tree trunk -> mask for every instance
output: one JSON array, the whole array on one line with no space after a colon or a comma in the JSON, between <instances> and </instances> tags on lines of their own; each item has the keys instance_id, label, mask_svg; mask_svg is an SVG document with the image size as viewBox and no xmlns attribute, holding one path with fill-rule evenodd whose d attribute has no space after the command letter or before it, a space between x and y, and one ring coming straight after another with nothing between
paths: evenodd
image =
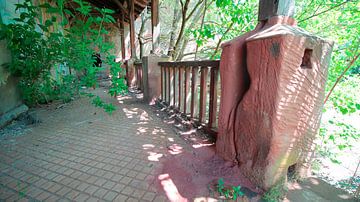
<instances>
[{"instance_id":1,"label":"tree trunk","mask_svg":"<svg viewBox=\"0 0 360 202\"><path fill-rule=\"evenodd\" d=\"M138 37L139 44L140 48L140 60L143 57L144 47L143 48L144 44L144 40L143 36L142 36L145 30L145 25L147 21L150 18L145 16L147 12L146 9L141 15L141 26L139 30Z\"/></svg>"},{"instance_id":2,"label":"tree trunk","mask_svg":"<svg viewBox=\"0 0 360 202\"><path fill-rule=\"evenodd\" d=\"M168 56L171 56L173 54L175 41L175 36L179 20L180 20L181 13L178 6L177 1L175 1L174 10L174 14L171 28L170 37L168 52Z\"/></svg>"}]
</instances>

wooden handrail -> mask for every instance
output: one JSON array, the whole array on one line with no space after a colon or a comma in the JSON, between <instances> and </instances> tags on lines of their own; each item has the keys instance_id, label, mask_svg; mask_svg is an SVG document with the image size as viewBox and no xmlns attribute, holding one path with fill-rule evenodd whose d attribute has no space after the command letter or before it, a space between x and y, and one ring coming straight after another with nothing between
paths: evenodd
<instances>
[{"instance_id":1,"label":"wooden handrail","mask_svg":"<svg viewBox=\"0 0 360 202\"><path fill-rule=\"evenodd\" d=\"M219 67L220 61L221 60L204 60L202 61L189 61L171 62L161 62L157 63L161 66L168 67L189 67L198 66L215 67Z\"/></svg>"}]
</instances>

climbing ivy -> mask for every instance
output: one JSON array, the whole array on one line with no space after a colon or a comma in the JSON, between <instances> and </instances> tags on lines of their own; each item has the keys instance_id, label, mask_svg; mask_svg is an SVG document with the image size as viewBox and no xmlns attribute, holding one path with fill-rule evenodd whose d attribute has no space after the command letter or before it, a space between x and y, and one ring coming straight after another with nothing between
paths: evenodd
<instances>
[{"instance_id":1,"label":"climbing ivy","mask_svg":"<svg viewBox=\"0 0 360 202\"><path fill-rule=\"evenodd\" d=\"M38 5L34 5L31 0L26 0L21 4L16 4L16 11L20 12L19 17L14 18L12 23L8 24L0 23L0 40L6 40L8 49L10 50L12 58L11 62L4 65L12 75L20 78L19 84L24 99L27 104L31 106L38 104L47 103L53 100L60 99L67 102L79 95L81 87L94 88L98 87L98 81L97 77L99 72L104 69L93 64L97 61L93 54L100 54L102 59L105 64L110 66L111 79L112 83L109 92L113 96L126 93L127 89L125 82L123 69L115 61L115 57L110 54L113 44L105 40L105 36L109 33L106 27L111 23L115 23L115 19L112 17L113 11L109 9L93 7L87 2L80 0L73 0L75 10L70 11L65 6L69 1L61 0L56 0L53 4L46 3ZM110 113L115 109L114 105L102 103L101 107ZM69 74L63 74L60 67L69 69ZM98 15L92 14L92 11L97 11Z\"/></svg>"}]
</instances>

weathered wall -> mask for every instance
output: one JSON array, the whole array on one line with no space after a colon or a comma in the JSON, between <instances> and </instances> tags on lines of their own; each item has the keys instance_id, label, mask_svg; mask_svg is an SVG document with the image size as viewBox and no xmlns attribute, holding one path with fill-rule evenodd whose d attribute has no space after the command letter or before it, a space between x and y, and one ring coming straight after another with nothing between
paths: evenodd
<instances>
[{"instance_id":1,"label":"weathered wall","mask_svg":"<svg viewBox=\"0 0 360 202\"><path fill-rule=\"evenodd\" d=\"M19 90L17 87L17 79L9 75L9 74L3 66L4 63L8 63L11 59L10 53L6 47L5 41L0 41L0 116L5 113L13 109L18 106L22 103ZM17 0L0 0L0 16L3 23L9 23L11 18L17 14L14 12L15 8L14 4L20 2Z\"/></svg>"}]
</instances>

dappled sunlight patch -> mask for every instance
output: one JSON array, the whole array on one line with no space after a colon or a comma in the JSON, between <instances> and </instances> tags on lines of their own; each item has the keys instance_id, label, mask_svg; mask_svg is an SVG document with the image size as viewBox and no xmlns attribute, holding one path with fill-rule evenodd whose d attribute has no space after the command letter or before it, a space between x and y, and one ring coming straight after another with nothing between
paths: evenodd
<instances>
[{"instance_id":1,"label":"dappled sunlight patch","mask_svg":"<svg viewBox=\"0 0 360 202\"><path fill-rule=\"evenodd\" d=\"M174 155L179 154L183 152L183 147L180 146L176 144L174 144L172 145L167 147L168 150L170 154Z\"/></svg>"},{"instance_id":2,"label":"dappled sunlight patch","mask_svg":"<svg viewBox=\"0 0 360 202\"><path fill-rule=\"evenodd\" d=\"M157 128L153 129L152 134L154 135L158 135L156 134L160 133L164 134L165 131L161 128Z\"/></svg>"},{"instance_id":3,"label":"dappled sunlight patch","mask_svg":"<svg viewBox=\"0 0 360 202\"><path fill-rule=\"evenodd\" d=\"M164 156L163 154L154 152L146 152L149 154L148 159L150 161L157 161L158 162L160 158Z\"/></svg>"},{"instance_id":4,"label":"dappled sunlight patch","mask_svg":"<svg viewBox=\"0 0 360 202\"><path fill-rule=\"evenodd\" d=\"M200 144L195 144L191 146L196 149L198 148L205 147L213 146L215 144L213 143L206 143L208 144L198 143Z\"/></svg>"},{"instance_id":5,"label":"dappled sunlight patch","mask_svg":"<svg viewBox=\"0 0 360 202\"><path fill-rule=\"evenodd\" d=\"M169 138L167 139L171 142L174 142L174 138Z\"/></svg>"},{"instance_id":6,"label":"dappled sunlight patch","mask_svg":"<svg viewBox=\"0 0 360 202\"><path fill-rule=\"evenodd\" d=\"M149 121L150 120L149 117L148 113L145 111L143 111L140 116L140 120L143 121Z\"/></svg>"},{"instance_id":7,"label":"dappled sunlight patch","mask_svg":"<svg viewBox=\"0 0 360 202\"><path fill-rule=\"evenodd\" d=\"M341 199L348 200L352 199L351 196L344 194L340 194L337 196Z\"/></svg>"},{"instance_id":8,"label":"dappled sunlight patch","mask_svg":"<svg viewBox=\"0 0 360 202\"><path fill-rule=\"evenodd\" d=\"M197 129L191 129L187 131L180 132L180 135L189 135L193 134L197 132Z\"/></svg>"},{"instance_id":9,"label":"dappled sunlight patch","mask_svg":"<svg viewBox=\"0 0 360 202\"><path fill-rule=\"evenodd\" d=\"M130 96L122 96L120 95L116 97L116 98L118 102L118 103L123 104L125 100L129 100L133 98Z\"/></svg>"},{"instance_id":10,"label":"dappled sunlight patch","mask_svg":"<svg viewBox=\"0 0 360 202\"><path fill-rule=\"evenodd\" d=\"M152 144L146 144L142 145L143 149L147 150L153 148L154 148L156 147Z\"/></svg>"},{"instance_id":11,"label":"dappled sunlight patch","mask_svg":"<svg viewBox=\"0 0 360 202\"><path fill-rule=\"evenodd\" d=\"M142 121L142 122L135 123L135 125L145 125L150 123L146 121Z\"/></svg>"},{"instance_id":12,"label":"dappled sunlight patch","mask_svg":"<svg viewBox=\"0 0 360 202\"><path fill-rule=\"evenodd\" d=\"M128 118L134 118L134 115L138 114L138 108L134 108L130 109L126 108L123 108L123 111L127 117Z\"/></svg>"},{"instance_id":13,"label":"dappled sunlight patch","mask_svg":"<svg viewBox=\"0 0 360 202\"><path fill-rule=\"evenodd\" d=\"M302 190L302 188L300 184L296 182L294 183L290 183L288 187L289 190Z\"/></svg>"},{"instance_id":14,"label":"dappled sunlight patch","mask_svg":"<svg viewBox=\"0 0 360 202\"><path fill-rule=\"evenodd\" d=\"M160 181L160 183L168 198L171 201L187 202L188 200L182 196L181 195L178 190L176 186L170 177L170 175L168 174L162 174L158 176L158 178Z\"/></svg>"},{"instance_id":15,"label":"dappled sunlight patch","mask_svg":"<svg viewBox=\"0 0 360 202\"><path fill-rule=\"evenodd\" d=\"M146 133L148 129L149 128L144 127L140 127L136 130L138 131L137 134L139 134Z\"/></svg>"},{"instance_id":16,"label":"dappled sunlight patch","mask_svg":"<svg viewBox=\"0 0 360 202\"><path fill-rule=\"evenodd\" d=\"M219 200L209 197L196 197L198 198L194 198L194 202L216 202Z\"/></svg>"},{"instance_id":17,"label":"dappled sunlight patch","mask_svg":"<svg viewBox=\"0 0 360 202\"><path fill-rule=\"evenodd\" d=\"M315 185L319 185L319 181L313 178L312 178L309 180L311 184Z\"/></svg>"}]
</instances>

